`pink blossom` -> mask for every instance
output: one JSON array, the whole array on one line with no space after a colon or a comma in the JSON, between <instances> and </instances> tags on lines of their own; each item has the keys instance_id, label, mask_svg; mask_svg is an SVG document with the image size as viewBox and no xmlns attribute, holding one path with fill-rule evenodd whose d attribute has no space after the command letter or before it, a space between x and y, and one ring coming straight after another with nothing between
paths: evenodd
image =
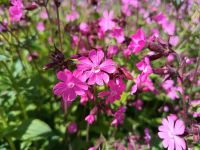
<instances>
[{"instance_id":1,"label":"pink blossom","mask_svg":"<svg viewBox=\"0 0 200 150\"><path fill-rule=\"evenodd\" d=\"M79 63L77 66L78 71L82 71L84 76L86 76L86 80L88 79L87 83L90 85L96 84L95 83L99 85L103 85L105 83L103 82L108 83L109 81L109 74L114 73L116 70L116 66L114 61L110 59L107 59L103 60L104 56L104 52L101 50L91 50L89 53L89 57L81 57L78 59Z\"/></svg>"},{"instance_id":2,"label":"pink blossom","mask_svg":"<svg viewBox=\"0 0 200 150\"><path fill-rule=\"evenodd\" d=\"M111 124L115 126L122 124L124 122L125 114L124 114L126 110L127 109L123 106L121 106L117 111L116 113L115 111L114 118L114 119Z\"/></svg>"},{"instance_id":3,"label":"pink blossom","mask_svg":"<svg viewBox=\"0 0 200 150\"><path fill-rule=\"evenodd\" d=\"M88 86L73 75L69 70L65 69L64 71L59 71L57 74L57 78L62 82L57 83L53 88L53 90L54 94L58 96L62 96L62 99L65 101L69 102L73 101L76 97L78 95L83 95L88 88Z\"/></svg>"},{"instance_id":4,"label":"pink blossom","mask_svg":"<svg viewBox=\"0 0 200 150\"><path fill-rule=\"evenodd\" d=\"M76 133L77 131L77 124L75 122L71 122L68 126L67 129L70 134Z\"/></svg>"},{"instance_id":5,"label":"pink blossom","mask_svg":"<svg viewBox=\"0 0 200 150\"><path fill-rule=\"evenodd\" d=\"M177 45L179 41L179 37L177 36L171 36L169 40L169 42L172 46L176 46Z\"/></svg>"},{"instance_id":6,"label":"pink blossom","mask_svg":"<svg viewBox=\"0 0 200 150\"><path fill-rule=\"evenodd\" d=\"M96 150L96 148L95 147L91 147L87 150Z\"/></svg>"},{"instance_id":7,"label":"pink blossom","mask_svg":"<svg viewBox=\"0 0 200 150\"><path fill-rule=\"evenodd\" d=\"M89 122L88 123L88 124L92 124L94 122L95 118L96 117L92 114L89 114L89 115L85 117L85 121Z\"/></svg>"},{"instance_id":8,"label":"pink blossom","mask_svg":"<svg viewBox=\"0 0 200 150\"><path fill-rule=\"evenodd\" d=\"M142 100L138 99L136 101L131 104L138 110L142 110L143 102Z\"/></svg>"},{"instance_id":9,"label":"pink blossom","mask_svg":"<svg viewBox=\"0 0 200 150\"><path fill-rule=\"evenodd\" d=\"M77 19L79 18L79 14L76 10L72 10L72 12L70 14L66 15L66 19L68 22L72 22Z\"/></svg>"},{"instance_id":10,"label":"pink blossom","mask_svg":"<svg viewBox=\"0 0 200 150\"><path fill-rule=\"evenodd\" d=\"M167 119L165 117L162 121L162 125L158 127L160 128L159 129L158 136L162 139L163 139L162 143L164 147L164 148L168 148L168 150L184 150L186 149L186 145L185 140L180 136L184 134L185 130L185 126L183 121L178 119L177 118L172 116L168 116Z\"/></svg>"},{"instance_id":11,"label":"pink blossom","mask_svg":"<svg viewBox=\"0 0 200 150\"><path fill-rule=\"evenodd\" d=\"M114 28L111 33L111 36L115 38L117 41L117 43L121 44L125 39L123 31L123 29L119 27L115 28Z\"/></svg>"},{"instance_id":12,"label":"pink blossom","mask_svg":"<svg viewBox=\"0 0 200 150\"><path fill-rule=\"evenodd\" d=\"M103 17L100 18L99 25L104 33L105 32L108 30L112 30L114 28L115 24L115 22L113 20L114 15L113 17L113 11L108 12L106 9L103 13Z\"/></svg>"},{"instance_id":13,"label":"pink blossom","mask_svg":"<svg viewBox=\"0 0 200 150\"><path fill-rule=\"evenodd\" d=\"M114 103L115 100L120 100L121 96L121 95L125 89L126 86L125 85L122 79L116 79L116 81L112 80L109 81L108 85L110 89L108 90L110 91L106 91L100 92L98 96L102 98L103 97L107 96L106 102L107 104L110 103Z\"/></svg>"},{"instance_id":14,"label":"pink blossom","mask_svg":"<svg viewBox=\"0 0 200 150\"><path fill-rule=\"evenodd\" d=\"M23 4L21 0L12 0L11 3L12 5L9 9L9 14L11 21L12 22L16 22L20 21L23 15Z\"/></svg>"},{"instance_id":15,"label":"pink blossom","mask_svg":"<svg viewBox=\"0 0 200 150\"><path fill-rule=\"evenodd\" d=\"M157 23L161 25L166 22L167 19L165 15L161 12L160 13L153 17L153 18Z\"/></svg>"},{"instance_id":16,"label":"pink blossom","mask_svg":"<svg viewBox=\"0 0 200 150\"><path fill-rule=\"evenodd\" d=\"M139 74L135 80L135 84L132 86L131 93L132 94L136 93L137 90L148 91L148 90L153 91L155 90L155 87L154 87L152 82L146 74Z\"/></svg>"},{"instance_id":17,"label":"pink blossom","mask_svg":"<svg viewBox=\"0 0 200 150\"><path fill-rule=\"evenodd\" d=\"M162 27L165 33L167 33L169 35L174 35L176 27L174 22L165 21L162 25Z\"/></svg>"},{"instance_id":18,"label":"pink blossom","mask_svg":"<svg viewBox=\"0 0 200 150\"><path fill-rule=\"evenodd\" d=\"M142 28L138 29L136 33L131 36L131 38L132 40L128 46L129 50L130 48L132 52L136 54L139 52L145 47L146 39L145 35L142 29L140 29Z\"/></svg>"},{"instance_id":19,"label":"pink blossom","mask_svg":"<svg viewBox=\"0 0 200 150\"><path fill-rule=\"evenodd\" d=\"M88 33L90 29L89 28L88 24L84 22L83 22L79 25L79 29L84 33Z\"/></svg>"},{"instance_id":20,"label":"pink blossom","mask_svg":"<svg viewBox=\"0 0 200 150\"><path fill-rule=\"evenodd\" d=\"M123 53L124 57L129 57L131 54L131 50L127 48L123 50Z\"/></svg>"},{"instance_id":21,"label":"pink blossom","mask_svg":"<svg viewBox=\"0 0 200 150\"><path fill-rule=\"evenodd\" d=\"M80 103L83 105L85 105L88 101L89 100L95 99L94 98L94 97L92 93L89 91L91 90L87 90L84 95L81 95ZM83 78L82 77L82 79L83 79Z\"/></svg>"},{"instance_id":22,"label":"pink blossom","mask_svg":"<svg viewBox=\"0 0 200 150\"><path fill-rule=\"evenodd\" d=\"M150 143L151 137L150 132L148 128L145 128L144 133L145 131L145 138L144 136L145 142L148 146L149 150L150 148Z\"/></svg>"},{"instance_id":23,"label":"pink blossom","mask_svg":"<svg viewBox=\"0 0 200 150\"><path fill-rule=\"evenodd\" d=\"M43 32L45 29L44 23L43 22L39 22L37 25L37 30Z\"/></svg>"},{"instance_id":24,"label":"pink blossom","mask_svg":"<svg viewBox=\"0 0 200 150\"><path fill-rule=\"evenodd\" d=\"M40 18L45 19L49 18L48 17L48 15L46 11L47 10L42 10L44 11L41 11L39 15L40 15Z\"/></svg>"},{"instance_id":25,"label":"pink blossom","mask_svg":"<svg viewBox=\"0 0 200 150\"><path fill-rule=\"evenodd\" d=\"M153 72L152 69L149 58L148 57L144 57L140 62L136 64L137 68L141 71L142 71L142 73L147 75L147 76Z\"/></svg>"},{"instance_id":26,"label":"pink blossom","mask_svg":"<svg viewBox=\"0 0 200 150\"><path fill-rule=\"evenodd\" d=\"M118 51L118 47L114 45L110 45L108 48L108 52L107 55L109 58L116 55Z\"/></svg>"}]
</instances>

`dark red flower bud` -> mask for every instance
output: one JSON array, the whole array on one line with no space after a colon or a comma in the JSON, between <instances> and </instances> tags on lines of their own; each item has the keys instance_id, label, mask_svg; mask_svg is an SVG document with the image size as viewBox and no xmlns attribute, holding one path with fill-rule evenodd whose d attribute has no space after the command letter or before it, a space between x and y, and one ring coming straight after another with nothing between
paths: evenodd
<instances>
[{"instance_id":1,"label":"dark red flower bud","mask_svg":"<svg viewBox=\"0 0 200 150\"><path fill-rule=\"evenodd\" d=\"M27 5L25 9L31 11L37 9L38 5L34 2L32 3L28 5Z\"/></svg>"}]
</instances>

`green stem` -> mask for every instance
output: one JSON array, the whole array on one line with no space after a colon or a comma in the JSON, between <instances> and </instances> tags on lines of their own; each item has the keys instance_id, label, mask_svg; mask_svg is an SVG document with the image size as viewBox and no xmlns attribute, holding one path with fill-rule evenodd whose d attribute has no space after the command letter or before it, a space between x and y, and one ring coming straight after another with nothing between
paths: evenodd
<instances>
[{"instance_id":1,"label":"green stem","mask_svg":"<svg viewBox=\"0 0 200 150\"><path fill-rule=\"evenodd\" d=\"M60 8L56 7L57 21L58 25L59 39L60 48L61 52L63 50L62 47L62 38L61 33L60 20L59 13L59 9Z\"/></svg>"}]
</instances>

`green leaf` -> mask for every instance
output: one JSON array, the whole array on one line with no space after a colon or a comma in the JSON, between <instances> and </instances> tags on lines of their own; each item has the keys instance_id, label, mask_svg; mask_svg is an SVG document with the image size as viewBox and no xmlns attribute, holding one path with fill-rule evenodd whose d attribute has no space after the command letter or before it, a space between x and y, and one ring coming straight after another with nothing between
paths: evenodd
<instances>
[{"instance_id":1,"label":"green leaf","mask_svg":"<svg viewBox=\"0 0 200 150\"><path fill-rule=\"evenodd\" d=\"M3 55L0 55L0 61L4 61L7 60L7 57Z\"/></svg>"},{"instance_id":2,"label":"green leaf","mask_svg":"<svg viewBox=\"0 0 200 150\"><path fill-rule=\"evenodd\" d=\"M15 133L16 136L15 137L22 140L28 140L28 139L32 140L36 140L41 139L49 135L52 131L48 124L47 124L44 122L38 119L30 119L32 120L28 120L22 123L18 128Z\"/></svg>"}]
</instances>

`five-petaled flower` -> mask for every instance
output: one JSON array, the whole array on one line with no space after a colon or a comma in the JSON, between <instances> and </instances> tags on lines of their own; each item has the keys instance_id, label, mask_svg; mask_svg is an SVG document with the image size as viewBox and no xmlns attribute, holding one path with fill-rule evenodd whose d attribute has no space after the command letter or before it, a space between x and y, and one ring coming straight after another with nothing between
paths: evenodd
<instances>
[{"instance_id":1,"label":"five-petaled flower","mask_svg":"<svg viewBox=\"0 0 200 150\"><path fill-rule=\"evenodd\" d=\"M12 22L16 22L20 21L23 15L23 6L24 8L22 1L20 0L11 0L11 4L13 5L9 8L9 14L11 21Z\"/></svg>"},{"instance_id":2,"label":"five-petaled flower","mask_svg":"<svg viewBox=\"0 0 200 150\"><path fill-rule=\"evenodd\" d=\"M116 65L114 61L110 59L107 59L103 60L104 56L104 52L101 50L91 50L89 53L89 57L87 57L83 56L78 59L79 63L80 62L77 66L77 71L83 72L83 76L85 76L88 84L90 85L94 85L95 83L99 85L103 85L105 83L103 82L108 83L109 81L109 76L108 74L114 73L116 70Z\"/></svg>"},{"instance_id":3,"label":"five-petaled flower","mask_svg":"<svg viewBox=\"0 0 200 150\"><path fill-rule=\"evenodd\" d=\"M160 128L159 129L158 136L162 139L163 139L162 143L163 143L164 148L168 148L168 150L184 150L186 149L186 145L185 140L180 136L184 134L185 130L185 126L183 121L178 119L177 118L175 115L170 115L166 118L168 119L164 118L162 121L162 125L158 127Z\"/></svg>"},{"instance_id":4,"label":"five-petaled flower","mask_svg":"<svg viewBox=\"0 0 200 150\"><path fill-rule=\"evenodd\" d=\"M62 96L62 99L67 102L69 102L73 101L76 97L78 95L84 95L86 90L88 89L88 88L87 84L83 82L76 77L75 78L74 74L67 69L63 70L65 71L59 71L57 74L57 78L62 81L58 83L53 87L53 90L54 94L58 96Z\"/></svg>"}]
</instances>

